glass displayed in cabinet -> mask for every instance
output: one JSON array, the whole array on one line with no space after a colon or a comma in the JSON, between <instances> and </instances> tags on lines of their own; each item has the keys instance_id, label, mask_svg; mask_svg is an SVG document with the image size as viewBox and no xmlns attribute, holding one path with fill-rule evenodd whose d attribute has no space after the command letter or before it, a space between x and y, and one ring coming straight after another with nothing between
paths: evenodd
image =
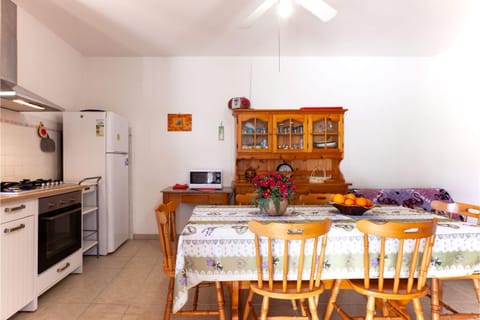
<instances>
[{"instance_id":1,"label":"glass displayed in cabinet","mask_svg":"<svg viewBox=\"0 0 480 320\"><path fill-rule=\"evenodd\" d=\"M241 136L241 150L257 149L264 150L269 149L268 128L268 122L257 118L251 118L241 122L241 129L242 127Z\"/></svg>"},{"instance_id":2,"label":"glass displayed in cabinet","mask_svg":"<svg viewBox=\"0 0 480 320\"><path fill-rule=\"evenodd\" d=\"M321 117L313 117L312 122L311 131L312 145L313 151L321 149L335 149L339 148L339 118L334 116L323 116Z\"/></svg>"},{"instance_id":3,"label":"glass displayed in cabinet","mask_svg":"<svg viewBox=\"0 0 480 320\"><path fill-rule=\"evenodd\" d=\"M285 118L280 116L275 118L275 146L276 150L289 151L301 151L305 149L305 118L303 117L293 118L289 117Z\"/></svg>"}]
</instances>

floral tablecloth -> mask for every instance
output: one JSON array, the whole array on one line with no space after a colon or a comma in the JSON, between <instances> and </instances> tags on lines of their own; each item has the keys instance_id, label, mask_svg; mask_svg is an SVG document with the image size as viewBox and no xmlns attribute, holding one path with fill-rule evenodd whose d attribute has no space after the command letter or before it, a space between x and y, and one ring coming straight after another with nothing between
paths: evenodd
<instances>
[{"instance_id":1,"label":"floral tablecloth","mask_svg":"<svg viewBox=\"0 0 480 320\"><path fill-rule=\"evenodd\" d=\"M383 221L394 220L399 221L428 220L438 216L440 220L438 224L432 258L432 263L429 270L429 277L458 276L480 272L480 227L462 222L450 220L425 211L396 206L376 206L361 217L342 215L333 206L289 206L286 216L274 217L261 214L257 208L248 206L197 206L179 238L177 255L174 303L174 311L179 310L187 301L188 289L203 281L235 281L256 279L255 252L252 233L247 229L248 222L253 219L269 221L312 221L330 218L333 222L332 227L328 234L325 265L322 278L326 279L349 278L363 278L363 242L362 235L355 227L356 221L361 218Z\"/></svg>"}]
</instances>

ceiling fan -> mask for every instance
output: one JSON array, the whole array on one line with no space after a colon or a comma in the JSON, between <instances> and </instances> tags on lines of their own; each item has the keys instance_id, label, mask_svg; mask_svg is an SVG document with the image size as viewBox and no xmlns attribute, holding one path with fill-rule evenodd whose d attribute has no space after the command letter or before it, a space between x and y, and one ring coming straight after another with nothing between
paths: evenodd
<instances>
[{"instance_id":1,"label":"ceiling fan","mask_svg":"<svg viewBox=\"0 0 480 320\"><path fill-rule=\"evenodd\" d=\"M242 24L242 28L247 28L254 24L256 20L266 13L272 6L277 5L279 9L283 3L290 2L295 2L310 12L324 22L326 22L333 18L337 14L337 10L332 7L323 0L265 0L244 20Z\"/></svg>"}]
</instances>

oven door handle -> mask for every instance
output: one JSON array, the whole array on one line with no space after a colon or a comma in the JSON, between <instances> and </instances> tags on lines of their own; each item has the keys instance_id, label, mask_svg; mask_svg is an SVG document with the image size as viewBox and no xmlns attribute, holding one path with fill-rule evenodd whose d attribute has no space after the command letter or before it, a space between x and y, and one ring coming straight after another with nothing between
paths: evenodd
<instances>
[{"instance_id":1,"label":"oven door handle","mask_svg":"<svg viewBox=\"0 0 480 320\"><path fill-rule=\"evenodd\" d=\"M39 218L40 220L51 221L64 217L73 213L80 210L79 208L75 208L77 209L70 210L66 212L62 213L49 217L44 217L41 215L39 215Z\"/></svg>"}]
</instances>

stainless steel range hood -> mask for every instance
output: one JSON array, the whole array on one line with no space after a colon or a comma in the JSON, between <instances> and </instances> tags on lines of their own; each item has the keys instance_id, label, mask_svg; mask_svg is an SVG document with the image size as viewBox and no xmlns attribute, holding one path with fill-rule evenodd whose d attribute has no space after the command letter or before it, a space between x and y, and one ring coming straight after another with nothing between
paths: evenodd
<instances>
[{"instance_id":1,"label":"stainless steel range hood","mask_svg":"<svg viewBox=\"0 0 480 320\"><path fill-rule=\"evenodd\" d=\"M1 48L0 81L0 107L15 111L27 112L50 111L63 111L63 108L23 88L17 84L17 5L10 0L1 0L0 31Z\"/></svg>"}]
</instances>

